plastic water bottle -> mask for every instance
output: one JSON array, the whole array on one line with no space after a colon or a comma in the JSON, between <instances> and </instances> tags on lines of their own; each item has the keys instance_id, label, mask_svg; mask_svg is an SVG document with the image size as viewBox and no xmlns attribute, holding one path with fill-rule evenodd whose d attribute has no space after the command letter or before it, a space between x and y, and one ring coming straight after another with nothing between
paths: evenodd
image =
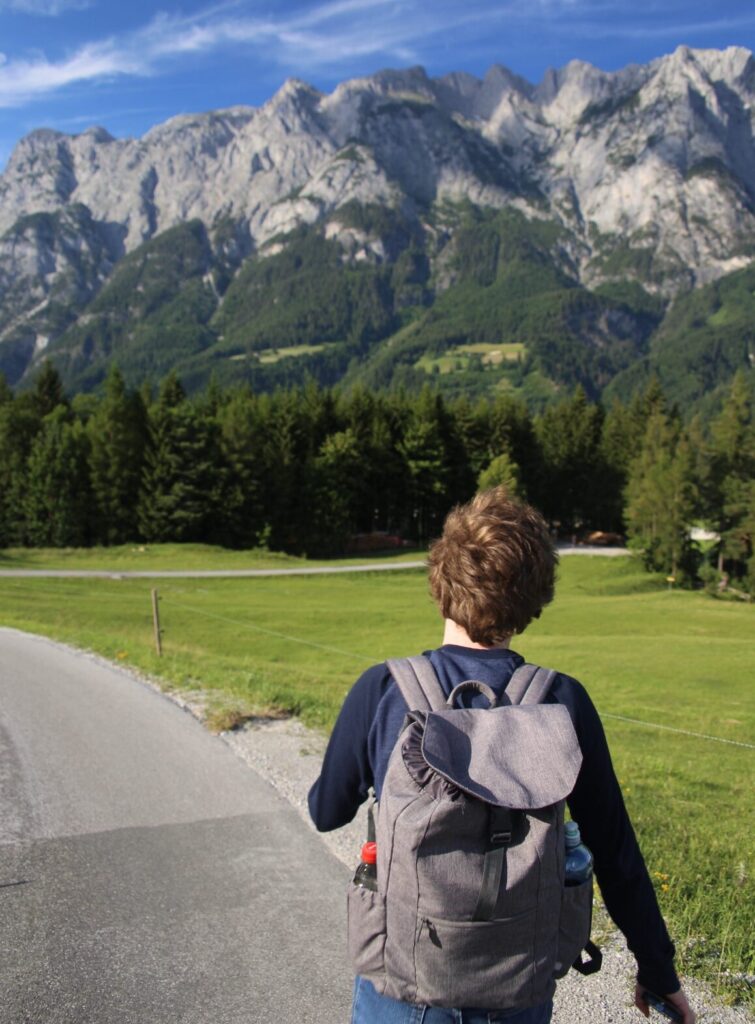
<instances>
[{"instance_id":1,"label":"plastic water bottle","mask_svg":"<svg viewBox=\"0 0 755 1024\"><path fill-rule=\"evenodd\" d=\"M367 842L362 846L361 853L361 862L357 868L353 881L355 885L359 886L375 891L377 890L377 870L376 866L377 854L377 844L374 842Z\"/></svg>"},{"instance_id":2,"label":"plastic water bottle","mask_svg":"<svg viewBox=\"0 0 755 1024\"><path fill-rule=\"evenodd\" d=\"M593 869L593 858L591 852L582 842L578 823L569 820L565 825L565 886L572 886L578 885L587 881L592 877Z\"/></svg>"}]
</instances>

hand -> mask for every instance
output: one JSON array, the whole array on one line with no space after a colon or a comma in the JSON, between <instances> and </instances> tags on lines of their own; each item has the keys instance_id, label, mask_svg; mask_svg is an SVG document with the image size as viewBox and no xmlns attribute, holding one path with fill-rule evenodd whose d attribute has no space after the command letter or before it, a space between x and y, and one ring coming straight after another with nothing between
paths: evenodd
<instances>
[{"instance_id":1,"label":"hand","mask_svg":"<svg viewBox=\"0 0 755 1024\"><path fill-rule=\"evenodd\" d=\"M688 1002L687 998L681 987L678 991L672 994L664 994L663 998L675 1007L682 1015L682 1024L695 1024L696 1017ZM637 983L635 993L635 1005L642 1012L645 1017L649 1017L649 1007L642 997L642 994L647 988Z\"/></svg>"}]
</instances>

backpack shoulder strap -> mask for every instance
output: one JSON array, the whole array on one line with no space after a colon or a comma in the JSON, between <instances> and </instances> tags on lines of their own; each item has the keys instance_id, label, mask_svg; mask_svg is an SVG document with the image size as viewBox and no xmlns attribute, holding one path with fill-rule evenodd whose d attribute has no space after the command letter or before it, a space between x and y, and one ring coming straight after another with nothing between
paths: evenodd
<instances>
[{"instance_id":1,"label":"backpack shoulder strap","mask_svg":"<svg viewBox=\"0 0 755 1024\"><path fill-rule=\"evenodd\" d=\"M439 710L445 707L447 698L441 687L431 663L425 656L420 655L402 659L390 659L386 663L391 675L396 682L408 706L410 711L430 711Z\"/></svg>"},{"instance_id":2,"label":"backpack shoulder strap","mask_svg":"<svg viewBox=\"0 0 755 1024\"><path fill-rule=\"evenodd\" d=\"M544 668L531 664L525 663L515 670L505 689L505 696L512 705L525 704L536 704L544 702L549 692L557 673L553 670Z\"/></svg>"}]
</instances>

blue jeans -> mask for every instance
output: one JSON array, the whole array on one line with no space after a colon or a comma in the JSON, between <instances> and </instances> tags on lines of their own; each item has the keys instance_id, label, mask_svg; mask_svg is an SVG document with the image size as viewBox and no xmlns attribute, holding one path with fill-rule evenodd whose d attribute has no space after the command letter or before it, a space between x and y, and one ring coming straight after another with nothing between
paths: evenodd
<instances>
[{"instance_id":1,"label":"blue jeans","mask_svg":"<svg viewBox=\"0 0 755 1024\"><path fill-rule=\"evenodd\" d=\"M497 1024L501 1022L508 1024L550 1024L552 1011L552 1001L523 1010L449 1009L407 1003L379 994L370 981L357 976L354 987L351 1024Z\"/></svg>"}]
</instances>

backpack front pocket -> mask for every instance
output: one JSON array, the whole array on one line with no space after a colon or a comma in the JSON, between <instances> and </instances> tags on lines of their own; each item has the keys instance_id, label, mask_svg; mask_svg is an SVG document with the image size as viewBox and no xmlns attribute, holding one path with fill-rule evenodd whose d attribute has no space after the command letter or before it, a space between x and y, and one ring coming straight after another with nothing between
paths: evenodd
<instances>
[{"instance_id":1,"label":"backpack front pocket","mask_svg":"<svg viewBox=\"0 0 755 1024\"><path fill-rule=\"evenodd\" d=\"M555 978L561 978L567 973L584 948L590 937L592 914L593 887L592 878L577 885L564 886L562 894L557 957L555 968Z\"/></svg>"},{"instance_id":2,"label":"backpack front pocket","mask_svg":"<svg viewBox=\"0 0 755 1024\"><path fill-rule=\"evenodd\" d=\"M423 917L419 921L415 944L415 959L417 990L416 1001L436 1005L490 1006L495 1007L515 1006L521 1001L524 990L532 985L533 949L537 913L532 910L508 918L485 921L462 921Z\"/></svg>"},{"instance_id":3,"label":"backpack front pocket","mask_svg":"<svg viewBox=\"0 0 755 1024\"><path fill-rule=\"evenodd\" d=\"M386 914L384 897L380 893L352 883L349 887L347 898L347 933L348 949L356 974L367 977L381 973L384 968L384 953L386 934Z\"/></svg>"}]
</instances>

